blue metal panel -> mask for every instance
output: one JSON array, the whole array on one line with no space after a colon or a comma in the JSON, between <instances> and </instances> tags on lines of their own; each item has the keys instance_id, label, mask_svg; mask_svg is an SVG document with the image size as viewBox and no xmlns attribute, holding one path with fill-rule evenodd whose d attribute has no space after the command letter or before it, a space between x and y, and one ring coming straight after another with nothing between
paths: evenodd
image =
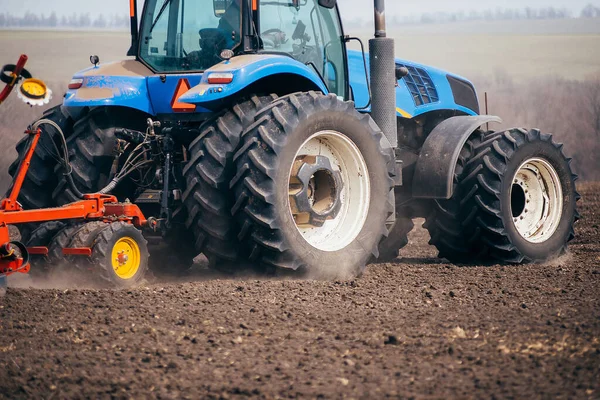
<instances>
[{"instance_id":1,"label":"blue metal panel","mask_svg":"<svg viewBox=\"0 0 600 400\"><path fill-rule=\"evenodd\" d=\"M147 78L148 82L148 90L150 94L151 101L156 114L170 114L174 112L171 106L178 84L181 79L187 79L190 88L191 88L199 84L203 75L199 73L188 73L186 74L171 74L163 76L165 80L164 83L158 75L154 75ZM207 110L202 108L196 108L196 112L207 112ZM182 101L181 96L178 101Z\"/></svg>"},{"instance_id":2,"label":"blue metal panel","mask_svg":"<svg viewBox=\"0 0 600 400\"><path fill-rule=\"evenodd\" d=\"M64 101L65 106L73 109L94 106L122 106L137 109L152 115L175 113L172 106L178 86L182 80L186 80L191 90L179 97L178 102L196 105L195 113L210 112L202 104L234 95L251 84L263 78L279 74L293 75L307 79L323 92L328 93L325 85L313 69L289 57L278 55L261 54L259 55L246 55L235 57L227 62L223 62L202 73L166 74L162 76L149 72L144 75L120 76L111 76L109 68L111 64L98 67L91 67L76 74L73 78L80 78L84 80L82 88L68 91ZM208 75L216 72L230 72L234 77L232 84L222 85L208 84Z\"/></svg>"},{"instance_id":3,"label":"blue metal panel","mask_svg":"<svg viewBox=\"0 0 600 400\"><path fill-rule=\"evenodd\" d=\"M77 90L68 90L63 101L64 106L70 108L103 106L120 106L133 108L152 115L154 114L153 108L149 98L145 77L129 76L82 76L80 72L73 77L78 78L84 79L82 88Z\"/></svg>"},{"instance_id":4,"label":"blue metal panel","mask_svg":"<svg viewBox=\"0 0 600 400\"><path fill-rule=\"evenodd\" d=\"M414 70L411 77L408 77L408 82L417 82L427 89L426 78L421 77L419 71L425 71L435 89L435 97L433 91L429 90L428 95L428 100L424 101L422 93L420 97L420 101L416 103L413 95L405 79L401 80L396 90L396 106L399 116L409 118L437 110L457 110L469 115L478 115L475 111L455 103L453 94L446 75L450 75L465 80L465 79L438 69L403 60L396 59L397 64L409 67L409 71ZM369 101L369 95L364 69L362 52L353 50L348 51L350 82L354 95L356 106L360 108L366 106ZM367 53L367 69L369 71L369 58ZM370 112L370 107L364 111Z\"/></svg>"},{"instance_id":5,"label":"blue metal panel","mask_svg":"<svg viewBox=\"0 0 600 400\"><path fill-rule=\"evenodd\" d=\"M263 78L279 74L289 74L308 79L324 93L328 93L327 88L314 70L290 57L278 55L261 54L259 55L244 55L233 58L227 62L221 63L205 71L199 84L179 98L181 102L199 105L228 97L237 93L246 87ZM229 84L209 84L208 79L211 73L233 73L233 81Z\"/></svg>"}]
</instances>

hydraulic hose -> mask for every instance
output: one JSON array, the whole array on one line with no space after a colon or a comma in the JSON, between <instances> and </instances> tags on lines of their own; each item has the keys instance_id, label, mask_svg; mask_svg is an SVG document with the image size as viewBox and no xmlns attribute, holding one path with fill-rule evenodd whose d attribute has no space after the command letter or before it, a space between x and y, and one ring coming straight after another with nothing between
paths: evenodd
<instances>
[{"instance_id":1,"label":"hydraulic hose","mask_svg":"<svg viewBox=\"0 0 600 400\"><path fill-rule=\"evenodd\" d=\"M68 149L66 139L62 130L58 124L51 120L47 119L40 119L31 126L32 131L36 131L41 126L45 124L49 125L56 129L59 135L63 149L63 164L66 170L65 177L73 194L78 198L82 199L84 195L76 186L72 176L72 168L69 161L68 154ZM125 173L116 177L106 186L97 193L101 194L110 194L118 185L121 181L133 171L133 169Z\"/></svg>"},{"instance_id":2,"label":"hydraulic hose","mask_svg":"<svg viewBox=\"0 0 600 400\"><path fill-rule=\"evenodd\" d=\"M109 184L98 192L100 194L108 194L117 187L117 186L120 182L120 179L116 178L114 178Z\"/></svg>"},{"instance_id":3,"label":"hydraulic hose","mask_svg":"<svg viewBox=\"0 0 600 400\"><path fill-rule=\"evenodd\" d=\"M51 120L47 119L41 119L32 124L32 130L35 131L41 126L45 124L53 127L58 132L61 142L63 149L63 163L66 170L65 176L70 188L72 192L76 197L81 199L84 195L77 187L72 177L72 168L69 161L68 153L68 149L64 133L58 124Z\"/></svg>"}]
</instances>

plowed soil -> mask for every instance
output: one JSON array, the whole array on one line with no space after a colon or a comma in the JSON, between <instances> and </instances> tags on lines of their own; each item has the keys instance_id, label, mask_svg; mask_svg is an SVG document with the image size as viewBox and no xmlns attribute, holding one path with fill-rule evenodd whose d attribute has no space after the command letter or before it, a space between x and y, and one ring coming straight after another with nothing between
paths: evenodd
<instances>
[{"instance_id":1,"label":"plowed soil","mask_svg":"<svg viewBox=\"0 0 600 400\"><path fill-rule=\"evenodd\" d=\"M427 244L427 233L421 228L416 229L397 263L370 266L363 278L342 282L271 280L252 277L224 278L199 269L183 282L155 283L134 290L52 289L10 288L0 302L0 398L150 398L405 398L600 398L600 184L582 184L581 219L569 254L549 265L460 267L435 258L436 251Z\"/></svg>"}]
</instances>

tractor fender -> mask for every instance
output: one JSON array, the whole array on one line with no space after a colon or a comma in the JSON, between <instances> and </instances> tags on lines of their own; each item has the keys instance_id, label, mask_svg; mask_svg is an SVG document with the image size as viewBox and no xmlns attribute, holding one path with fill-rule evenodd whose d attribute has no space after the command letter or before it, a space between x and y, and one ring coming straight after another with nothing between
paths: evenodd
<instances>
[{"instance_id":1,"label":"tractor fender","mask_svg":"<svg viewBox=\"0 0 600 400\"><path fill-rule=\"evenodd\" d=\"M486 115L480 116L458 116L449 118L436 126L427 138L422 148L416 164L412 190L414 198L447 199L451 198L454 190L453 183L455 170L461 150L469 138L478 128L487 123L494 122L501 123L502 121L499 117Z\"/></svg>"},{"instance_id":2,"label":"tractor fender","mask_svg":"<svg viewBox=\"0 0 600 400\"><path fill-rule=\"evenodd\" d=\"M151 104L146 81L147 77L152 75L151 71L137 60L126 60L115 63L109 63L89 68L78 73L73 76L73 80L82 80L82 86L77 89L70 89L66 92L63 102L65 107L75 113L77 109L85 107L110 106L120 106L139 110L150 115L155 115Z\"/></svg>"},{"instance_id":3,"label":"tractor fender","mask_svg":"<svg viewBox=\"0 0 600 400\"><path fill-rule=\"evenodd\" d=\"M308 81L311 87L305 90L313 90L318 89L327 95L328 91L322 80L312 68L288 56L268 54L261 54L257 55L243 55L235 57L228 61L223 62L205 71L199 84L195 86L181 96L178 101L204 107L209 103L222 100L238 93L253 84L263 79L279 75L286 78L280 82L280 87L292 86L299 80ZM226 84L209 84L209 78L214 74L233 74L233 80Z\"/></svg>"}]
</instances>

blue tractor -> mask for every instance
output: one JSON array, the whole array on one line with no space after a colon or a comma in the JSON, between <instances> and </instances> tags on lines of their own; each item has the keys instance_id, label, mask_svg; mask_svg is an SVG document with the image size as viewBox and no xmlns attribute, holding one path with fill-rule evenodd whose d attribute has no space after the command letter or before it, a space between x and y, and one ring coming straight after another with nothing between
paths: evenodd
<instances>
[{"instance_id":1,"label":"blue tractor","mask_svg":"<svg viewBox=\"0 0 600 400\"><path fill-rule=\"evenodd\" d=\"M560 145L538 130L485 131L482 127L501 119L481 114L476 91L468 80L444 71L394 57L394 40L386 37L384 0L374 0L375 37L369 41L369 52L348 50L348 42L361 40L344 35L336 0L146 0L139 25L136 0L131 0L131 46L128 60L104 64L92 55L92 67L74 74L61 106L48 110L43 118L53 121L37 150L19 200L26 209L58 206L78 200L85 193L109 193L139 206L153 223L147 240L157 244L150 260L158 267L188 267L196 255L202 252L216 269L248 262L268 270L300 270L324 276L359 275L367 263L392 261L407 242L413 219L422 217L440 256L454 262L540 262L561 254L573 236L577 197L574 175ZM59 222L20 227L30 245L57 240L66 248L76 226ZM10 170L13 176L26 147L25 140L17 146L19 157ZM60 152L63 137L69 152ZM125 278L136 282L140 273Z\"/></svg>"}]
</instances>

